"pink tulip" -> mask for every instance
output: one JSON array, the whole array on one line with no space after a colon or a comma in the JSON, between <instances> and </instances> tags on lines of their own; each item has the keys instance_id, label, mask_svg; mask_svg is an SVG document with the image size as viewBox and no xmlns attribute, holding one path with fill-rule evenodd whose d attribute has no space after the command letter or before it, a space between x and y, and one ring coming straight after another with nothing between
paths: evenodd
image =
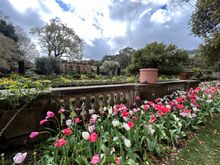
<instances>
[{"instance_id":1,"label":"pink tulip","mask_svg":"<svg viewBox=\"0 0 220 165\"><path fill-rule=\"evenodd\" d=\"M14 163L18 164L22 163L25 159L27 154L27 152L23 153L18 153L13 157Z\"/></svg>"},{"instance_id":2,"label":"pink tulip","mask_svg":"<svg viewBox=\"0 0 220 165\"><path fill-rule=\"evenodd\" d=\"M60 114L62 114L65 110L66 109L62 108L57 112Z\"/></svg>"},{"instance_id":3,"label":"pink tulip","mask_svg":"<svg viewBox=\"0 0 220 165\"><path fill-rule=\"evenodd\" d=\"M115 160L116 165L120 165L120 160L116 155Z\"/></svg>"},{"instance_id":4,"label":"pink tulip","mask_svg":"<svg viewBox=\"0 0 220 165\"><path fill-rule=\"evenodd\" d=\"M100 159L100 156L98 154L93 156L91 161L90 162L90 163L95 165L95 164L99 163Z\"/></svg>"},{"instance_id":5,"label":"pink tulip","mask_svg":"<svg viewBox=\"0 0 220 165\"><path fill-rule=\"evenodd\" d=\"M157 120L155 116L152 116L150 120L149 119L149 123L152 123Z\"/></svg>"},{"instance_id":6,"label":"pink tulip","mask_svg":"<svg viewBox=\"0 0 220 165\"><path fill-rule=\"evenodd\" d=\"M89 140L92 142L96 142L97 138L97 134L95 132L93 133L89 136Z\"/></svg>"},{"instance_id":7,"label":"pink tulip","mask_svg":"<svg viewBox=\"0 0 220 165\"><path fill-rule=\"evenodd\" d=\"M65 145L67 143L65 139L63 138L59 139L54 143L55 148L56 147L61 147Z\"/></svg>"},{"instance_id":8,"label":"pink tulip","mask_svg":"<svg viewBox=\"0 0 220 165\"><path fill-rule=\"evenodd\" d=\"M32 132L29 136L30 138L34 138L38 136L39 134L39 132Z\"/></svg>"},{"instance_id":9,"label":"pink tulip","mask_svg":"<svg viewBox=\"0 0 220 165\"><path fill-rule=\"evenodd\" d=\"M136 100L141 100L140 96L136 96Z\"/></svg>"},{"instance_id":10,"label":"pink tulip","mask_svg":"<svg viewBox=\"0 0 220 165\"><path fill-rule=\"evenodd\" d=\"M47 114L47 118L53 118L55 116L53 112L52 111L48 111Z\"/></svg>"},{"instance_id":11,"label":"pink tulip","mask_svg":"<svg viewBox=\"0 0 220 165\"><path fill-rule=\"evenodd\" d=\"M75 123L80 123L81 121L79 117L74 119Z\"/></svg>"},{"instance_id":12,"label":"pink tulip","mask_svg":"<svg viewBox=\"0 0 220 165\"><path fill-rule=\"evenodd\" d=\"M127 123L130 128L133 128L134 127L134 123L129 121L128 123Z\"/></svg>"},{"instance_id":13,"label":"pink tulip","mask_svg":"<svg viewBox=\"0 0 220 165\"><path fill-rule=\"evenodd\" d=\"M43 125L47 123L49 121L46 119L44 119L40 121L40 125Z\"/></svg>"},{"instance_id":14,"label":"pink tulip","mask_svg":"<svg viewBox=\"0 0 220 165\"><path fill-rule=\"evenodd\" d=\"M69 127L67 128L62 130L62 133L65 135L71 135L73 133L71 129Z\"/></svg>"},{"instance_id":15,"label":"pink tulip","mask_svg":"<svg viewBox=\"0 0 220 165\"><path fill-rule=\"evenodd\" d=\"M142 107L143 107L143 110L147 111L149 109L149 105L144 104Z\"/></svg>"}]
</instances>

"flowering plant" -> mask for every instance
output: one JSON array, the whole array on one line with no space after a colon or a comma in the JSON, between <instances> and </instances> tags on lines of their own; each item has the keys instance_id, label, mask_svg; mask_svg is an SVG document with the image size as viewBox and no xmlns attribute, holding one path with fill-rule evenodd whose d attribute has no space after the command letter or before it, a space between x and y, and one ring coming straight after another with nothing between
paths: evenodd
<instances>
[{"instance_id":1,"label":"flowering plant","mask_svg":"<svg viewBox=\"0 0 220 165\"><path fill-rule=\"evenodd\" d=\"M129 164L137 164L150 161L148 157L149 154L161 154L166 151L169 146L174 146L179 138L187 136L188 130L193 130L198 129L198 126L206 121L208 116L212 117L215 112L219 112L220 98L220 93L219 82L213 82L209 83L205 82L195 89L189 89L189 91L178 91L168 96L150 101L146 100L142 102L140 97L136 97L136 103L130 108L123 104L118 104L110 108L103 108L102 114L92 110L87 111L84 109L76 109L72 111L62 108L58 112L59 118L52 112L48 111L46 117L39 123L46 126L47 122L54 121L57 125L57 129L53 131L58 133L51 139L52 143L50 147L45 148L45 155L38 161L44 164L60 164L64 165L73 164L114 164L118 165ZM31 132L30 138L35 138L43 132Z\"/></svg>"}]
</instances>

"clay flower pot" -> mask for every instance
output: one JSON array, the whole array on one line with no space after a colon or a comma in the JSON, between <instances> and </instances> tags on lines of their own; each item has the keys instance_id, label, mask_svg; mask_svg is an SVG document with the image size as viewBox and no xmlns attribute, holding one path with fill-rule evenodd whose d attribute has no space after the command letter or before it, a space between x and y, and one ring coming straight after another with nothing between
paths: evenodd
<instances>
[{"instance_id":1,"label":"clay flower pot","mask_svg":"<svg viewBox=\"0 0 220 165\"><path fill-rule=\"evenodd\" d=\"M155 68L142 68L144 69L140 69L140 78L139 76L140 83L144 83L155 84L157 81L158 77L158 73L159 69Z\"/></svg>"}]
</instances>

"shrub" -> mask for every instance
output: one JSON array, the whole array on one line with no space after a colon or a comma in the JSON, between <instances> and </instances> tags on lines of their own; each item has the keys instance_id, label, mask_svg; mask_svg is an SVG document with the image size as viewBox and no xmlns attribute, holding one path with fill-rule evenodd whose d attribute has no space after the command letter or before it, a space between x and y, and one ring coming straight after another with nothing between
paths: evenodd
<instances>
[{"instance_id":1,"label":"shrub","mask_svg":"<svg viewBox=\"0 0 220 165\"><path fill-rule=\"evenodd\" d=\"M218 61L214 66L214 71L219 72L220 72L220 61Z\"/></svg>"},{"instance_id":2,"label":"shrub","mask_svg":"<svg viewBox=\"0 0 220 165\"><path fill-rule=\"evenodd\" d=\"M5 91L0 92L0 100L3 100L6 105L7 105L7 109L14 108L12 109L19 108L33 99L37 96L41 94L46 90L50 83L49 81L40 81L42 80L36 81L33 82L33 81L29 79L21 77L19 77L15 80L17 81L11 81L6 85L5 86Z\"/></svg>"},{"instance_id":3,"label":"shrub","mask_svg":"<svg viewBox=\"0 0 220 165\"><path fill-rule=\"evenodd\" d=\"M96 75L92 73L88 73L86 76L90 79L95 79L96 77Z\"/></svg>"},{"instance_id":4,"label":"shrub","mask_svg":"<svg viewBox=\"0 0 220 165\"><path fill-rule=\"evenodd\" d=\"M177 47L176 46L171 44L167 45L160 43L154 42L147 45L143 48L136 51L132 54L132 60L131 64L127 68L130 73L139 73L139 69L144 68L158 68L160 73L162 74L169 75L173 75L177 74L181 72L185 63L187 63L188 59L188 55L186 51L185 50L177 49Z\"/></svg>"},{"instance_id":5,"label":"shrub","mask_svg":"<svg viewBox=\"0 0 220 165\"><path fill-rule=\"evenodd\" d=\"M81 75L76 73L72 75L72 78L75 79L81 79Z\"/></svg>"},{"instance_id":6,"label":"shrub","mask_svg":"<svg viewBox=\"0 0 220 165\"><path fill-rule=\"evenodd\" d=\"M52 74L59 74L60 72L60 59L53 57L38 57L38 59L37 57L35 61L36 67L36 68L39 74L47 74L45 75Z\"/></svg>"}]
</instances>

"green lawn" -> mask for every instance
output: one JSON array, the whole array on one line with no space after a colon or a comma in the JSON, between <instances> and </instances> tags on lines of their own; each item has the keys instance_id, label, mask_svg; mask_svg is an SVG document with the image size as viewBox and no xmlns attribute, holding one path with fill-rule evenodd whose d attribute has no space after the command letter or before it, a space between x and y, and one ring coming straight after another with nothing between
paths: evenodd
<instances>
[{"instance_id":1,"label":"green lawn","mask_svg":"<svg viewBox=\"0 0 220 165\"><path fill-rule=\"evenodd\" d=\"M219 113L216 117L211 120L210 121L205 128L203 128L199 131L199 135L192 140L180 153L176 158L174 162L174 165L194 165L192 164L199 165L220 165L220 117Z\"/></svg>"}]
</instances>

